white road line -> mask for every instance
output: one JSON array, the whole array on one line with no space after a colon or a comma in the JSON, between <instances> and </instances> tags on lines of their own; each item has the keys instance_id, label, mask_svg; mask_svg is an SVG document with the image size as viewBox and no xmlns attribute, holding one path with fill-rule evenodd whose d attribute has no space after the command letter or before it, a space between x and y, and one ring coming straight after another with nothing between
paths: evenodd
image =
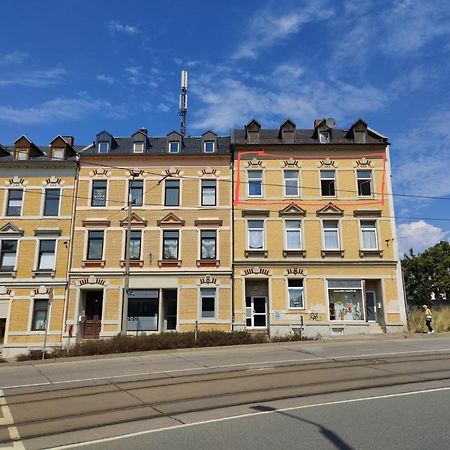
<instances>
[{"instance_id":1,"label":"white road line","mask_svg":"<svg viewBox=\"0 0 450 450\"><path fill-rule=\"evenodd\" d=\"M403 352L370 353L354 355L334 356L323 356L297 359L275 360L231 364L200 367L176 369L147 372L141 372L128 374L86 378L27 384L4 386L0 386L0 389L8 389L30 387L36 386L55 385L92 381L115 379L139 376L148 375L168 374L173 373L196 371L205 371L207 370L260 365L289 363L296 362L331 361L342 360L352 360L360 358L370 357L393 356L423 353L429 354L450 351L450 348L441 348L443 349L425 350L415 350Z\"/></svg>"},{"instance_id":2,"label":"white road line","mask_svg":"<svg viewBox=\"0 0 450 450\"><path fill-rule=\"evenodd\" d=\"M12 446L6 447L4 448L15 448L19 450L24 450L25 448L20 440L20 436L18 430L14 425L14 421L12 415L8 406L2 390L0 390L0 408L2 412L3 416L0 420L0 426L7 426L8 431L10 438L12 442Z\"/></svg>"},{"instance_id":3,"label":"white road line","mask_svg":"<svg viewBox=\"0 0 450 450\"><path fill-rule=\"evenodd\" d=\"M441 388L435 388L426 390L414 391L402 393L380 395L378 396L366 397L313 404L294 407L276 409L271 411L262 411L253 413L249 413L222 418L200 421L195 423L175 425L170 427L165 427L157 429L131 433L123 435L82 442L78 443L48 448L48 450L60 450L81 447L123 439L166 431L179 429L208 424L212 423L221 422L255 416L271 414L281 412L305 409L349 403L389 398L437 392L450 390L450 387L443 387Z\"/></svg>"}]
</instances>

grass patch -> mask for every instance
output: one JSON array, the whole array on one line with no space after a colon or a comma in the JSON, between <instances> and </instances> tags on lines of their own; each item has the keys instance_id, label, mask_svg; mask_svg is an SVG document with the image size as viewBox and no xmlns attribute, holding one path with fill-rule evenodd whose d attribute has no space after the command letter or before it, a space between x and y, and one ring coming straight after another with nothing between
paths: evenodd
<instances>
[{"instance_id":1,"label":"grass patch","mask_svg":"<svg viewBox=\"0 0 450 450\"><path fill-rule=\"evenodd\" d=\"M211 331L199 331L196 342L194 332L174 332L135 336L129 336L117 335L110 339L85 340L68 349L58 348L46 353L45 359L50 359L62 357L101 355L156 350L170 350L174 349L251 344L257 344L267 342L285 342L315 339L302 337L298 334L272 338L270 341L265 334L252 334L246 331L235 331L229 332L213 330ZM21 354L16 357L17 361L37 360L42 358L42 350L32 350L25 354Z\"/></svg>"},{"instance_id":2,"label":"grass patch","mask_svg":"<svg viewBox=\"0 0 450 450\"><path fill-rule=\"evenodd\" d=\"M437 332L441 332L450 331L450 307L444 307L437 309L431 308L433 317L432 324L433 329ZM425 324L425 315L422 308L418 308L413 310L409 312L408 322L409 326L411 332L422 333L429 332Z\"/></svg>"}]
</instances>

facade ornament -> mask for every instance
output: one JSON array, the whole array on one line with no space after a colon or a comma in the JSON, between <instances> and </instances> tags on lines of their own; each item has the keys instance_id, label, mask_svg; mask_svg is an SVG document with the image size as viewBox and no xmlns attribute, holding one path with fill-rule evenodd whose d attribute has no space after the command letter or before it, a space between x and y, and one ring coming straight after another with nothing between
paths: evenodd
<instances>
[{"instance_id":1,"label":"facade ornament","mask_svg":"<svg viewBox=\"0 0 450 450\"><path fill-rule=\"evenodd\" d=\"M244 275L250 275L252 274L257 275L261 275L270 276L270 272L268 269L257 267L259 266L255 266L255 267L247 269L244 271Z\"/></svg>"},{"instance_id":2,"label":"facade ornament","mask_svg":"<svg viewBox=\"0 0 450 450\"><path fill-rule=\"evenodd\" d=\"M13 176L15 177L9 179L4 183L7 185L21 187L19 186L24 186L28 184L28 181L26 181L22 178L17 176Z\"/></svg>"},{"instance_id":3,"label":"facade ornament","mask_svg":"<svg viewBox=\"0 0 450 450\"><path fill-rule=\"evenodd\" d=\"M284 168L297 168L301 167L300 161L292 158L288 158L290 159L285 160L281 163L281 167Z\"/></svg>"},{"instance_id":4,"label":"facade ornament","mask_svg":"<svg viewBox=\"0 0 450 450\"><path fill-rule=\"evenodd\" d=\"M325 159L319 161L318 166L321 168L331 168L329 169L337 168L338 166L337 162L329 158L325 158Z\"/></svg>"},{"instance_id":5,"label":"facade ornament","mask_svg":"<svg viewBox=\"0 0 450 450\"><path fill-rule=\"evenodd\" d=\"M60 185L64 184L64 182L61 178L53 176L51 176L42 182L44 186L45 185Z\"/></svg>"},{"instance_id":6,"label":"facade ornament","mask_svg":"<svg viewBox=\"0 0 450 450\"><path fill-rule=\"evenodd\" d=\"M92 177L99 177L97 178L106 177L110 177L112 172L105 169L94 169L93 171L89 172L89 176Z\"/></svg>"},{"instance_id":7,"label":"facade ornament","mask_svg":"<svg viewBox=\"0 0 450 450\"><path fill-rule=\"evenodd\" d=\"M254 168L263 168L263 161L256 158L252 158L252 160L247 161L247 167Z\"/></svg>"},{"instance_id":8,"label":"facade ornament","mask_svg":"<svg viewBox=\"0 0 450 450\"><path fill-rule=\"evenodd\" d=\"M215 168L207 167L198 172L198 173L200 176L209 177L216 177L220 174L219 173Z\"/></svg>"},{"instance_id":9,"label":"facade ornament","mask_svg":"<svg viewBox=\"0 0 450 450\"><path fill-rule=\"evenodd\" d=\"M200 284L215 284L217 283L217 279L208 274L201 278L200 279Z\"/></svg>"},{"instance_id":10,"label":"facade ornament","mask_svg":"<svg viewBox=\"0 0 450 450\"><path fill-rule=\"evenodd\" d=\"M77 284L80 286L86 285L88 284L92 285L96 284L100 285L105 286L106 284L105 280L97 278L95 275L90 275L90 276L84 279L79 280Z\"/></svg>"},{"instance_id":11,"label":"facade ornament","mask_svg":"<svg viewBox=\"0 0 450 450\"><path fill-rule=\"evenodd\" d=\"M362 157L354 163L354 167L357 168L373 168L372 161L367 159L364 157Z\"/></svg>"},{"instance_id":12,"label":"facade ornament","mask_svg":"<svg viewBox=\"0 0 450 450\"><path fill-rule=\"evenodd\" d=\"M302 276L306 275L306 274L303 268L298 267L300 266L295 265L292 267L287 269L286 271L286 275L302 275Z\"/></svg>"}]
</instances>

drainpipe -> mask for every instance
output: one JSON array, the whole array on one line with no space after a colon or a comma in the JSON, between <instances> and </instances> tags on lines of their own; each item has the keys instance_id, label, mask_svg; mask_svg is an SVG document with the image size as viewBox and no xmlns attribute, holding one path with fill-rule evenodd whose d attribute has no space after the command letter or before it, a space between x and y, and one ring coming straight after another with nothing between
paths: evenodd
<instances>
[{"instance_id":1,"label":"drainpipe","mask_svg":"<svg viewBox=\"0 0 450 450\"><path fill-rule=\"evenodd\" d=\"M235 231L234 220L234 212L235 214L234 205L234 146L231 149L231 159L230 163L231 175L231 203L232 201L231 210L231 230L232 234L231 239L231 288L232 325L232 332L235 328L235 310L234 273L235 268L234 259Z\"/></svg>"}]
</instances>

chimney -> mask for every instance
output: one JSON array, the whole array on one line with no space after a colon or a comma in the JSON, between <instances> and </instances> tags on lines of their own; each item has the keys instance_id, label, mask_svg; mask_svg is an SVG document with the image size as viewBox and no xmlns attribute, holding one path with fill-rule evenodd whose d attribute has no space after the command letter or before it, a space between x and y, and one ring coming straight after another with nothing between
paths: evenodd
<instances>
[{"instance_id":1,"label":"chimney","mask_svg":"<svg viewBox=\"0 0 450 450\"><path fill-rule=\"evenodd\" d=\"M139 131L145 135L147 136L148 132L148 130L146 128L142 127Z\"/></svg>"},{"instance_id":2,"label":"chimney","mask_svg":"<svg viewBox=\"0 0 450 450\"><path fill-rule=\"evenodd\" d=\"M74 137L72 136L61 136L69 145L73 147L74 141Z\"/></svg>"}]
</instances>

